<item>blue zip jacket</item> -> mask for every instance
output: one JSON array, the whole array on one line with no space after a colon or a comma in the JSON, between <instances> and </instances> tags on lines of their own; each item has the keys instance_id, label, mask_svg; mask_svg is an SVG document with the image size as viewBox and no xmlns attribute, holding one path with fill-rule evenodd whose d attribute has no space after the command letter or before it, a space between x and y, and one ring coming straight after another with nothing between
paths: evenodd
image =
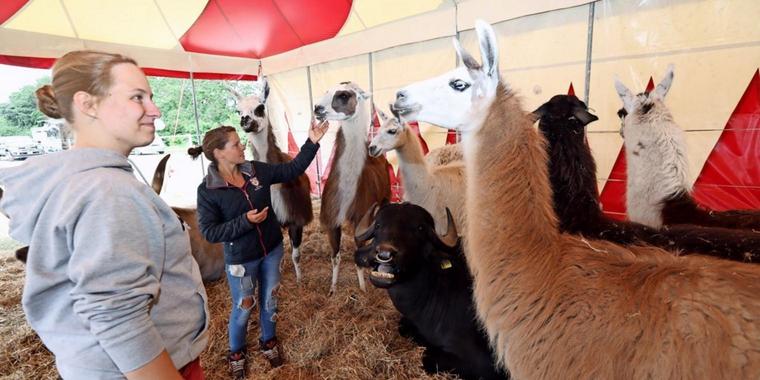
<instances>
[{"instance_id":1,"label":"blue zip jacket","mask_svg":"<svg viewBox=\"0 0 760 380\"><path fill-rule=\"evenodd\" d=\"M282 243L283 238L280 226L271 204L270 185L290 181L295 179L305 171L316 155L319 145L307 139L297 156L291 162L280 164L270 164L258 161L248 161L238 166L246 181L242 189L229 184L221 177L215 164L210 164L205 179L198 187L197 196L198 220L201 234L211 243L223 242L225 263L229 265L240 264L260 258ZM259 224L250 223L246 217L246 213L253 209L261 210L269 206L267 218Z\"/></svg>"}]
</instances>

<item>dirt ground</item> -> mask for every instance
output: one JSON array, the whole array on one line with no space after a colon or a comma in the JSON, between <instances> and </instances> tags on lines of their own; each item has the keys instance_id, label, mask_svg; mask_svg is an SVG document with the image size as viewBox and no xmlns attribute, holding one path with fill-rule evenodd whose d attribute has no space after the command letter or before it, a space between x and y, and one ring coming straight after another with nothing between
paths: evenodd
<instances>
[{"instance_id":1,"label":"dirt ground","mask_svg":"<svg viewBox=\"0 0 760 380\"><path fill-rule=\"evenodd\" d=\"M279 295L278 334L287 363L278 369L270 369L267 361L254 350L249 351L248 379L455 379L447 375L428 376L421 368L421 349L409 340L400 336L397 331L398 314L384 290L375 288L368 282L368 292L359 291L353 259L354 242L344 228L342 247L342 260L337 293L328 297L331 271L329 256L329 245L317 222L313 222L306 230L302 246L301 262L304 278L300 286L296 284L286 236L286 253L282 267L283 276ZM26 322L20 304L24 275L24 266L13 258L12 251L6 248L0 255L0 373L0 379L55 379L57 375L52 356L44 347ZM226 360L228 344L226 325L230 307L229 291L225 280L206 284L211 315L208 347L201 356L207 379L212 380L229 378ZM249 347L258 348L258 318L252 318L249 325Z\"/></svg>"}]
</instances>

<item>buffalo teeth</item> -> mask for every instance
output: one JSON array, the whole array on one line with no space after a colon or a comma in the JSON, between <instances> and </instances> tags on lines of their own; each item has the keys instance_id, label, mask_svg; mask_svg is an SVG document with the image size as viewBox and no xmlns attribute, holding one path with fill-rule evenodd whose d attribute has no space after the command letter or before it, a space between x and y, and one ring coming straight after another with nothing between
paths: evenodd
<instances>
[{"instance_id":1,"label":"buffalo teeth","mask_svg":"<svg viewBox=\"0 0 760 380\"><path fill-rule=\"evenodd\" d=\"M380 272L376 271L372 271L371 274L372 276L377 277L389 279L393 279L395 277L392 273Z\"/></svg>"}]
</instances>

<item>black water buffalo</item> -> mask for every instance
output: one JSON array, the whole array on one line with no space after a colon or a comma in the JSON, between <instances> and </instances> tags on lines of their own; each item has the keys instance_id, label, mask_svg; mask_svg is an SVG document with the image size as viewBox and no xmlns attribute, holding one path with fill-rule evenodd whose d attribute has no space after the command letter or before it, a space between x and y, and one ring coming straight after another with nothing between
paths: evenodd
<instances>
[{"instance_id":1,"label":"black water buffalo","mask_svg":"<svg viewBox=\"0 0 760 380\"><path fill-rule=\"evenodd\" d=\"M449 225L447 235L441 238L436 234L432 217L424 208L409 203L373 205L356 228L357 251L354 258L358 266L371 269L370 280L374 286L386 289L394 305L402 315L399 327L401 335L409 337L426 348L423 357L423 366L427 373L449 372L466 379L502 379L508 376L495 365L486 335L481 329L476 319L472 295L473 281L465 261L461 246L457 240L452 218L448 212Z\"/></svg>"}]
</instances>

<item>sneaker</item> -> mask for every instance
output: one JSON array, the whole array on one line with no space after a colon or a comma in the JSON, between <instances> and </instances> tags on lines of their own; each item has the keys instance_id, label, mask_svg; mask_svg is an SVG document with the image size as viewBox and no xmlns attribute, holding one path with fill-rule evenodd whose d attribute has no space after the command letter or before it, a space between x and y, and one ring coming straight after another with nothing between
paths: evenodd
<instances>
[{"instance_id":1,"label":"sneaker","mask_svg":"<svg viewBox=\"0 0 760 380\"><path fill-rule=\"evenodd\" d=\"M281 366L283 363L283 359L280 353L278 343L276 338L273 338L265 343L260 341L260 348L263 356L268 360L270 364L273 368Z\"/></svg>"},{"instance_id":2,"label":"sneaker","mask_svg":"<svg viewBox=\"0 0 760 380\"><path fill-rule=\"evenodd\" d=\"M246 360L244 352L239 352L231 353L228 358L231 373L234 380L241 380L245 379L246 369Z\"/></svg>"}]
</instances>

